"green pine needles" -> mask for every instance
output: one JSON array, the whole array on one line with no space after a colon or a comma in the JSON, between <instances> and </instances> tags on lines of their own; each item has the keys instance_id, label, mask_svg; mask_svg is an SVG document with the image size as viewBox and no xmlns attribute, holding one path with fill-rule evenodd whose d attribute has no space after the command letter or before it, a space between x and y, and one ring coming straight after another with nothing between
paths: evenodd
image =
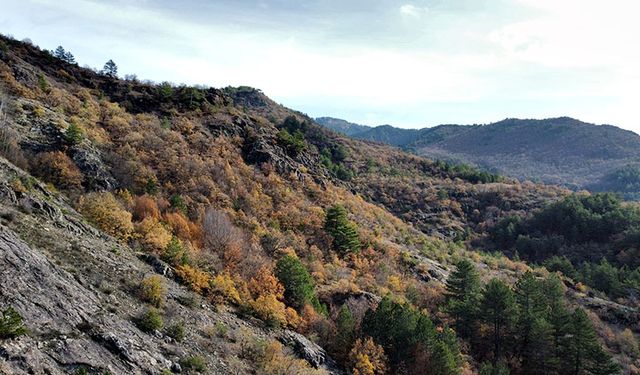
<instances>
[{"instance_id":1,"label":"green pine needles","mask_svg":"<svg viewBox=\"0 0 640 375\"><path fill-rule=\"evenodd\" d=\"M327 210L325 222L325 229L333 238L333 248L342 256L346 255L349 253L357 253L361 248L361 243L359 238L356 224L352 222L348 219L348 214L345 208L340 205L335 205Z\"/></svg>"},{"instance_id":2,"label":"green pine needles","mask_svg":"<svg viewBox=\"0 0 640 375\"><path fill-rule=\"evenodd\" d=\"M0 339L10 339L26 334L27 330L23 323L23 320L19 313L12 307L8 307L0 313Z\"/></svg>"}]
</instances>

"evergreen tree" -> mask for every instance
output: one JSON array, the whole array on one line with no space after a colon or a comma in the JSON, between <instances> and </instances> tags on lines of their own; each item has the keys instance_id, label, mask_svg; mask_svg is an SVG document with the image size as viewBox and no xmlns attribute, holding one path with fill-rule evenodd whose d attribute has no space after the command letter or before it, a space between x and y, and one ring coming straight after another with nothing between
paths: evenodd
<instances>
[{"instance_id":1,"label":"evergreen tree","mask_svg":"<svg viewBox=\"0 0 640 375\"><path fill-rule=\"evenodd\" d=\"M72 122L65 132L65 141L70 145L75 145L81 142L83 138L83 134L82 130L79 126Z\"/></svg>"},{"instance_id":2,"label":"evergreen tree","mask_svg":"<svg viewBox=\"0 0 640 375\"><path fill-rule=\"evenodd\" d=\"M117 75L118 68L114 61L110 59L105 64L102 71L103 74L110 77L116 77Z\"/></svg>"},{"instance_id":3,"label":"evergreen tree","mask_svg":"<svg viewBox=\"0 0 640 375\"><path fill-rule=\"evenodd\" d=\"M619 373L620 367L612 361L611 356L602 349L597 339L597 335L593 326L586 313L582 308L577 308L571 316L570 331L566 343L565 351L564 372L562 373L577 375L610 375Z\"/></svg>"},{"instance_id":4,"label":"evergreen tree","mask_svg":"<svg viewBox=\"0 0 640 375\"><path fill-rule=\"evenodd\" d=\"M66 52L62 46L58 46L53 53L53 56L59 59L64 60L66 56Z\"/></svg>"},{"instance_id":5,"label":"evergreen tree","mask_svg":"<svg viewBox=\"0 0 640 375\"><path fill-rule=\"evenodd\" d=\"M63 60L71 64L75 64L76 62L75 58L71 52L67 51L64 55L64 56Z\"/></svg>"},{"instance_id":6,"label":"evergreen tree","mask_svg":"<svg viewBox=\"0 0 640 375\"><path fill-rule=\"evenodd\" d=\"M348 214L345 208L340 205L335 205L327 210L324 228L333 238L333 246L335 250L342 255L345 255L351 252L357 252L361 249L361 244L359 239L356 225L348 219Z\"/></svg>"},{"instance_id":7,"label":"evergreen tree","mask_svg":"<svg viewBox=\"0 0 640 375\"><path fill-rule=\"evenodd\" d=\"M564 292L564 285L558 275L554 274L543 281L543 288L547 311L546 317L551 327L551 344L552 356L549 365L553 370L551 373L559 374L561 370L561 365L564 361L563 354L563 350L564 342L568 333L570 322L570 315L565 305Z\"/></svg>"},{"instance_id":8,"label":"evergreen tree","mask_svg":"<svg viewBox=\"0 0 640 375\"><path fill-rule=\"evenodd\" d=\"M472 262L467 259L463 259L456 264L456 270L450 274L446 284L446 297L447 301L446 310L455 320L455 327L458 333L462 337L470 337L473 331L478 311L478 305L480 298L480 280L479 275Z\"/></svg>"},{"instance_id":9,"label":"evergreen tree","mask_svg":"<svg viewBox=\"0 0 640 375\"><path fill-rule=\"evenodd\" d=\"M277 277L285 289L284 296L285 300L289 306L299 310L306 304L312 305L317 311L322 312L322 308L315 293L315 284L313 279L307 270L301 262L299 258L289 255L280 258L276 264L275 271Z\"/></svg>"},{"instance_id":10,"label":"evergreen tree","mask_svg":"<svg viewBox=\"0 0 640 375\"><path fill-rule=\"evenodd\" d=\"M552 329L551 325L547 320L542 317L538 317L532 320L529 333L527 345L523 347L521 354L522 358L522 375L545 375L552 374L554 368L553 364Z\"/></svg>"},{"instance_id":11,"label":"evergreen tree","mask_svg":"<svg viewBox=\"0 0 640 375\"><path fill-rule=\"evenodd\" d=\"M532 361L531 355L536 353L536 347L532 348L532 335L533 327L539 317L544 316L545 308L545 303L542 292L542 283L537 280L532 272L528 271L522 275L516 283L514 292L518 310L518 316L516 326L516 330L519 342L519 351L522 356L522 366L526 369Z\"/></svg>"},{"instance_id":12,"label":"evergreen tree","mask_svg":"<svg viewBox=\"0 0 640 375\"><path fill-rule=\"evenodd\" d=\"M482 294L481 307L481 317L490 327L491 335L491 339L493 346L493 359L495 365L503 354L503 342L511 329L517 313L514 295L514 293L506 283L494 277L485 287Z\"/></svg>"},{"instance_id":13,"label":"evergreen tree","mask_svg":"<svg viewBox=\"0 0 640 375\"><path fill-rule=\"evenodd\" d=\"M455 357L446 344L438 340L434 345L429 363L429 369L428 374L433 375L456 375L460 373Z\"/></svg>"},{"instance_id":14,"label":"evergreen tree","mask_svg":"<svg viewBox=\"0 0 640 375\"><path fill-rule=\"evenodd\" d=\"M334 351L336 359L343 360L347 358L349 352L352 347L355 340L355 321L349 307L345 303L339 311L336 323L336 335L333 344L335 348Z\"/></svg>"}]
</instances>

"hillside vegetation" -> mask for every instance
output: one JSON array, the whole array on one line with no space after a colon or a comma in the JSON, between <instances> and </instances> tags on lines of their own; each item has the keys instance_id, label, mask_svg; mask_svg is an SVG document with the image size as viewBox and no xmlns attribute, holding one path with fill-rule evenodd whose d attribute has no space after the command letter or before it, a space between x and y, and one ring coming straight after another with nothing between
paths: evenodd
<instances>
[{"instance_id":1,"label":"hillside vegetation","mask_svg":"<svg viewBox=\"0 0 640 375\"><path fill-rule=\"evenodd\" d=\"M418 130L396 128L386 125L365 129L354 127L348 135L360 139L390 144L421 155L444 160L468 163L487 170L524 180L540 181L546 183L563 185L574 190L587 189L594 191L610 191L619 192L629 199L636 199L638 192L638 168L640 164L640 135L608 125L597 126L566 117L540 120L509 119L486 125L442 125ZM319 123L331 128L339 121L328 122L321 118Z\"/></svg>"},{"instance_id":2,"label":"hillside vegetation","mask_svg":"<svg viewBox=\"0 0 640 375\"><path fill-rule=\"evenodd\" d=\"M193 373L265 374L594 374L638 373L638 302L628 292L614 301L561 274L493 252L493 227L516 216L522 222L576 196L561 188L513 180L467 166L430 160L387 146L350 139L323 128L305 115L276 104L257 89L245 87L219 89L138 81L133 75L119 80L114 62L97 73L32 45L2 37L0 41L0 217L1 279L0 298L0 373L94 374ZM607 218L620 210L623 220L636 220L617 200L599 208ZM618 234L603 226L602 236Z\"/></svg>"}]
</instances>

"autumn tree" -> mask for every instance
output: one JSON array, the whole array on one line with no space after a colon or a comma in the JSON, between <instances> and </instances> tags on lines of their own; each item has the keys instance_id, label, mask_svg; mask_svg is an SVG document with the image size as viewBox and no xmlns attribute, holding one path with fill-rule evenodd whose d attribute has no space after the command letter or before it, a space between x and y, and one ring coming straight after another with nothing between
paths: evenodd
<instances>
[{"instance_id":1,"label":"autumn tree","mask_svg":"<svg viewBox=\"0 0 640 375\"><path fill-rule=\"evenodd\" d=\"M65 153L58 151L40 153L35 160L35 173L46 181L50 182L59 188L77 190L82 187L83 176L81 172L75 164Z\"/></svg>"},{"instance_id":2,"label":"autumn tree","mask_svg":"<svg viewBox=\"0 0 640 375\"><path fill-rule=\"evenodd\" d=\"M345 255L352 252L358 252L361 247L356 225L348 219L348 214L345 208L340 205L335 205L327 210L325 222L324 226L326 231L333 237L333 248L342 255Z\"/></svg>"},{"instance_id":3,"label":"autumn tree","mask_svg":"<svg viewBox=\"0 0 640 375\"><path fill-rule=\"evenodd\" d=\"M107 233L122 240L128 240L133 232L133 224L131 220L132 215L124 209L112 194L108 192L102 193L90 193L80 198L78 208L88 220L95 224L101 229Z\"/></svg>"},{"instance_id":4,"label":"autumn tree","mask_svg":"<svg viewBox=\"0 0 640 375\"><path fill-rule=\"evenodd\" d=\"M386 374L387 370L387 359L384 350L381 346L376 344L372 338L369 337L365 339L358 339L355 343L349 354L349 361L354 375L379 375Z\"/></svg>"},{"instance_id":5,"label":"autumn tree","mask_svg":"<svg viewBox=\"0 0 640 375\"><path fill-rule=\"evenodd\" d=\"M163 306L166 293L166 288L163 284L162 277L158 275L153 275L144 279L140 285L140 297L143 301L147 302L156 307L161 307Z\"/></svg>"}]
</instances>

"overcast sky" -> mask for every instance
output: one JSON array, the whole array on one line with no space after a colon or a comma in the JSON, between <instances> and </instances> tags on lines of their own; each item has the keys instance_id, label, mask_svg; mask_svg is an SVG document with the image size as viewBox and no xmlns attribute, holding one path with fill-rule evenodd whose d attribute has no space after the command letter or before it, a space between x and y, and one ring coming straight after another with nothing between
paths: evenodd
<instances>
[{"instance_id":1,"label":"overcast sky","mask_svg":"<svg viewBox=\"0 0 640 375\"><path fill-rule=\"evenodd\" d=\"M0 0L0 32L20 39L29 38L42 48L52 49L61 44L73 53L80 64L101 68L108 58L117 62L121 75L133 73L144 79L215 86L247 85L259 88L280 103L313 116L332 116L370 125L389 124L405 127L421 127L447 123L488 123L509 117L532 118L571 116L589 122L614 124L640 133L639 111L640 61L640 0L429 0L425 1L337 0L223 0L219 1L129 0Z\"/></svg>"}]
</instances>

